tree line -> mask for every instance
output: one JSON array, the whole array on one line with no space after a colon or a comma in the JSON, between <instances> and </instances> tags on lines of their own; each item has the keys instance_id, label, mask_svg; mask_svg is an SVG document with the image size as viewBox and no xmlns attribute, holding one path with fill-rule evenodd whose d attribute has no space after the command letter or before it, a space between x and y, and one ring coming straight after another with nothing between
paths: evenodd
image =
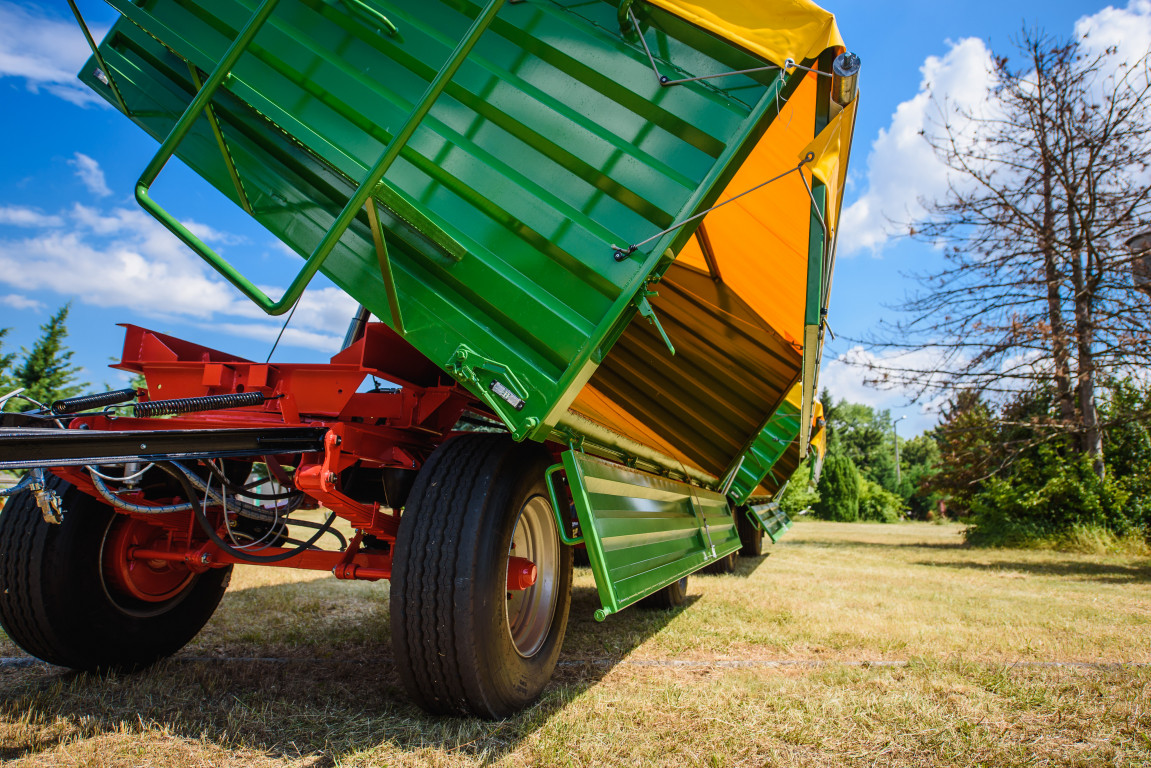
<instances>
[{"instance_id":1,"label":"tree line","mask_svg":"<svg viewBox=\"0 0 1151 768\"><path fill-rule=\"evenodd\" d=\"M1151 425L1144 415L1151 410L1151 385L1126 379L1101 383L1099 404L1107 475L1101 479L1095 472L1092 455L1079 451L1079 443L1066 435L1038 441L1032 423L1036 415L1051 416L1059 409L1052 396L1025 391L997 406L972 392L961 392L945 407L935 427L915 437L899 436L889 411L835 399L825 390L820 397L826 409L827 453L815 484L810 460L804 463L780 498L781 505L792 517L808 514L827 520L893 522L903 519L935 520L950 519L965 522L967 542L977 545L1046 546L1099 549L1144 548L1151 543Z\"/></svg>"}]
</instances>

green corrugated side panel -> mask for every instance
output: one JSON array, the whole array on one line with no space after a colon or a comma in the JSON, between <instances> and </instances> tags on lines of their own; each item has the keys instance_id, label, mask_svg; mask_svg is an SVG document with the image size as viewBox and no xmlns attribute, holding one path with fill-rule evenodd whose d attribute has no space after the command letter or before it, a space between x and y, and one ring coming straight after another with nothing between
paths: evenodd
<instances>
[{"instance_id":1,"label":"green corrugated side panel","mask_svg":"<svg viewBox=\"0 0 1151 768\"><path fill-rule=\"evenodd\" d=\"M714 561L739 549L741 545L731 509L722 495L576 452L568 451L562 457L582 533L603 607L595 613L598 621Z\"/></svg>"},{"instance_id":2,"label":"green corrugated side panel","mask_svg":"<svg viewBox=\"0 0 1151 768\"><path fill-rule=\"evenodd\" d=\"M792 527L792 522L789 516L780 506L778 502L773 502L768 504L755 506L748 509L747 513L754 523L769 536L774 544Z\"/></svg>"},{"instance_id":3,"label":"green corrugated side panel","mask_svg":"<svg viewBox=\"0 0 1151 768\"><path fill-rule=\"evenodd\" d=\"M610 245L637 242L714 201L771 118L785 83L774 73L668 88L660 87L638 43L620 37L614 3L524 2L504 7L386 176L385 183L468 251L456 262L404 223L383 213L409 343L444 367L461 344L515 372L529 393L523 410L509 417L515 432L542 439L593 371L604 346L634 316L631 300L681 231L668 234L620 264L614 261ZM372 2L401 29L396 38L379 33L336 4L315 0L294 0L278 6L213 102L256 219L299 254L310 253L481 7L465 0L430 0L420 3ZM111 0L124 15L100 47L138 125L161 140L195 93L184 59L208 73L254 8L248 1L212 0L193 4L167 0ZM659 10L646 7L641 13L655 52L674 70L699 73L748 68L763 62ZM385 322L391 318L365 214L361 214L322 271ZM235 202L239 200L204 118L177 155ZM113 100L88 63L81 77L98 93Z\"/></svg>"},{"instance_id":4,"label":"green corrugated side panel","mask_svg":"<svg viewBox=\"0 0 1151 768\"><path fill-rule=\"evenodd\" d=\"M799 409L785 399L769 419L752 444L743 454L743 461L732 485L729 495L737 505L745 504L792 443L798 438L800 419ZM781 483L787 478L779 478Z\"/></svg>"}]
</instances>

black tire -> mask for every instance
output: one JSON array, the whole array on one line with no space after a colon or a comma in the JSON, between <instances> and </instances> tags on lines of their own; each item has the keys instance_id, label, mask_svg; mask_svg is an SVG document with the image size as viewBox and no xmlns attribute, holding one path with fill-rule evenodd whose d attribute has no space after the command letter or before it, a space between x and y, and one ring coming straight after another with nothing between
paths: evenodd
<instances>
[{"instance_id":1,"label":"black tire","mask_svg":"<svg viewBox=\"0 0 1151 768\"><path fill-rule=\"evenodd\" d=\"M159 602L144 602L119 589L106 574L103 553L112 528L132 521L55 476L49 476L45 486L62 496L63 521L57 525L45 522L31 492L13 495L0 513L0 624L11 639L30 654L52 664L92 672L139 670L175 652L193 638L210 618L227 588L232 567L182 576L171 597Z\"/></svg>"},{"instance_id":2,"label":"black tire","mask_svg":"<svg viewBox=\"0 0 1151 768\"><path fill-rule=\"evenodd\" d=\"M737 530L742 546L740 550L740 555L748 557L757 557L762 556L764 532L749 519L747 507L741 507L736 510L736 522Z\"/></svg>"},{"instance_id":3,"label":"black tire","mask_svg":"<svg viewBox=\"0 0 1151 768\"><path fill-rule=\"evenodd\" d=\"M717 560L700 570L701 573L716 575L724 575L734 573L736 568L736 562L738 555L735 551Z\"/></svg>"},{"instance_id":4,"label":"black tire","mask_svg":"<svg viewBox=\"0 0 1151 768\"><path fill-rule=\"evenodd\" d=\"M684 603L686 599L688 586L688 577L686 576L637 602L639 607L651 610L664 610L678 607Z\"/></svg>"},{"instance_id":5,"label":"black tire","mask_svg":"<svg viewBox=\"0 0 1151 768\"><path fill-rule=\"evenodd\" d=\"M551 678L563 641L570 604L572 565L571 549L559 543L544 478L549 456L539 445L514 443L507 435L473 434L459 436L443 444L421 469L401 518L392 571L390 602L392 637L398 672L411 698L424 709L435 714L475 715L493 720L509 716L533 702ZM533 557L538 569L537 585L515 595L506 588L509 553L520 518L537 520L536 530L544 530L540 501L545 505L556 547L550 556ZM528 600L548 583L550 587L532 625L538 628L531 643L513 640L512 600Z\"/></svg>"}]
</instances>

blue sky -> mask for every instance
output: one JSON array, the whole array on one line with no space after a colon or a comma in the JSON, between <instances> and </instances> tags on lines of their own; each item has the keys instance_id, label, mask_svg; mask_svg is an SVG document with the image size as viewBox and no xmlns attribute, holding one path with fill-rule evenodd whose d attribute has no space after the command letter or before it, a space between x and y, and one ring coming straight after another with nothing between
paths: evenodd
<instances>
[{"instance_id":1,"label":"blue sky","mask_svg":"<svg viewBox=\"0 0 1151 768\"><path fill-rule=\"evenodd\" d=\"M11 327L4 352L31 344L50 312L72 300L69 342L94 389L124 381L106 366L123 342L118 322L133 322L262 361L279 328L141 212L132 200L131 189L157 145L122 116L90 96L74 78L89 51L64 2L0 2L0 274L0 328ZM890 408L909 417L901 431L905 436L931 426L935 416L920 405L907 405L903 393L868 390L858 369L844 364L843 357L862 354L842 338L863 336L912 286L901 274L928 265L937 257L928 246L892 238L888 221L914 215L918 199L938 193L947 176L926 157L918 132L931 99L943 96L961 102L980 99L988 51L1006 52L1025 22L1059 35L1091 33L1093 44L1118 44L1137 53L1151 46L1151 1L1133 0L1128 5L1044 0L924 3L827 0L850 47L863 58L862 95L830 319L839 340L829 344L824 381L836 396ZM216 248L277 294L299 261L189 172L172 163L154 192ZM319 281L308 291L275 359L321 362L334 352L353 306L340 291ZM98 40L114 19L114 10L99 1L83 0L79 3Z\"/></svg>"}]
</instances>

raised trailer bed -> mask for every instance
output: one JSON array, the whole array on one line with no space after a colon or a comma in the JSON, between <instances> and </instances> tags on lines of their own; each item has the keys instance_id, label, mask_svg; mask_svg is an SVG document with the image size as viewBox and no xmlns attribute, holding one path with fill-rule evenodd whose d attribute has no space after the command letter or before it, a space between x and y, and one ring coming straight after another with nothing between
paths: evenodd
<instances>
[{"instance_id":1,"label":"raised trailer bed","mask_svg":"<svg viewBox=\"0 0 1151 768\"><path fill-rule=\"evenodd\" d=\"M235 562L328 570L340 579L389 580L396 663L410 695L429 711L502 717L533 701L552 674L567 623L573 548L585 548L601 597L598 620L638 602L676 606L692 571L728 571L736 554L759 555L764 530L775 540L789 523L765 511L821 432L814 401L856 97L857 58L845 52L832 16L807 2L646 2L315 0L108 0L122 14L82 72L81 79L161 143L135 189L142 206L269 314L287 312L319 271L361 303L343 349L327 364L260 364L130 325L119 368L144 375L148 387L46 404L0 417L0 469L27 470L0 516L0 622L16 643L45 660L81 669L138 668L179 649L209 619ZM271 298L165 210L150 188L172 157L178 157L305 259L283 297ZM327 509L325 523L307 522L296 511Z\"/></svg>"}]
</instances>

